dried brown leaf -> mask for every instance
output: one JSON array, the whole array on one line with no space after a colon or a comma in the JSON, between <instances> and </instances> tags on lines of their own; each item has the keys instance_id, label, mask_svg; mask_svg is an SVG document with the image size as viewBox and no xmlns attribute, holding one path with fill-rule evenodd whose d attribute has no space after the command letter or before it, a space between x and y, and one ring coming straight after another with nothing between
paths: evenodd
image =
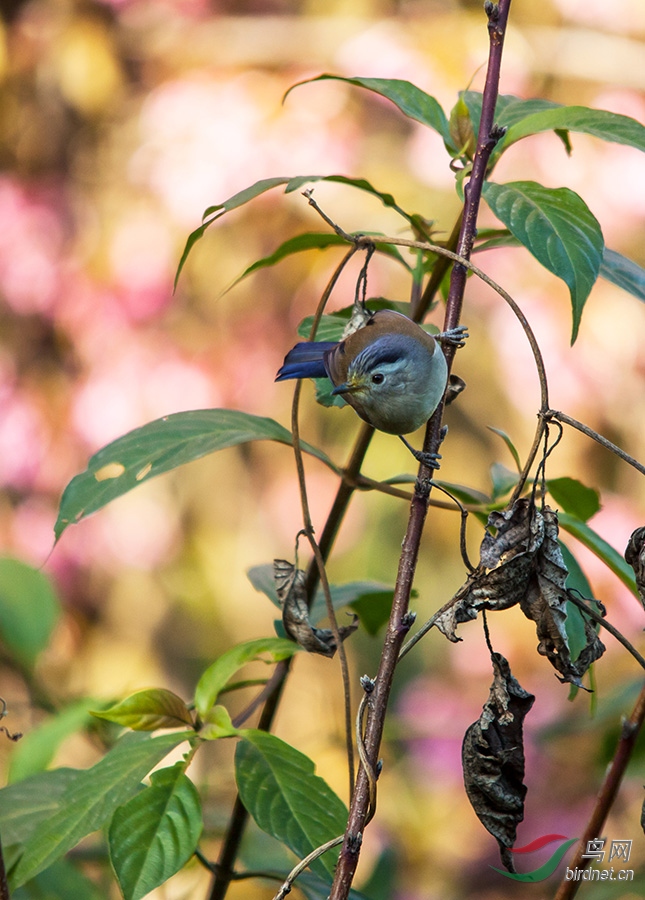
<instances>
[{"instance_id":1,"label":"dried brown leaf","mask_svg":"<svg viewBox=\"0 0 645 900\"><path fill-rule=\"evenodd\" d=\"M286 560L274 559L274 580L278 597L282 606L282 620L286 634L300 646L307 651L330 657L335 654L337 647L333 632L329 629L321 629L311 625L305 589L305 573ZM352 625L339 627L338 631L342 642L358 627L358 617L354 615Z\"/></svg>"},{"instance_id":2,"label":"dried brown leaf","mask_svg":"<svg viewBox=\"0 0 645 900\"><path fill-rule=\"evenodd\" d=\"M599 658L605 649L592 626L585 626L587 644L574 662L571 658L565 626L567 591L565 585L568 574L558 542L557 514L548 507L538 511L531 499L523 498L506 510L490 513L488 520L488 530L481 544L479 565L451 600L436 616L435 624L450 641L458 641L456 630L458 624L475 618L481 609L499 611L518 604L526 616L535 622L538 640L538 652L549 660L563 680L582 687L581 678L593 661Z\"/></svg>"},{"instance_id":3,"label":"dried brown leaf","mask_svg":"<svg viewBox=\"0 0 645 900\"><path fill-rule=\"evenodd\" d=\"M634 570L639 596L644 607L645 607L645 527L639 527L631 535L624 555L627 562Z\"/></svg>"},{"instance_id":4,"label":"dried brown leaf","mask_svg":"<svg viewBox=\"0 0 645 900\"><path fill-rule=\"evenodd\" d=\"M509 871L515 871L509 848L515 843L517 826L523 819L526 788L523 782L525 767L523 743L523 722L534 701L534 696L524 690L512 674L508 662L501 654L495 653L491 655L494 674L489 696L479 719L467 729L462 746L462 760L466 792L476 814L484 826L498 841L502 861Z\"/></svg>"}]
</instances>

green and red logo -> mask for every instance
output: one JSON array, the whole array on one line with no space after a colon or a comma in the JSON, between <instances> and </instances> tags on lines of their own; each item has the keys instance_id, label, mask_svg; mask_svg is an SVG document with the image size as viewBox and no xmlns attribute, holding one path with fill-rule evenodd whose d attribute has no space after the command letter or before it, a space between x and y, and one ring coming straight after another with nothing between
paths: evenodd
<instances>
[{"instance_id":1,"label":"green and red logo","mask_svg":"<svg viewBox=\"0 0 645 900\"><path fill-rule=\"evenodd\" d=\"M554 873L569 848L579 840L578 838L568 839L565 835L555 834L548 834L534 840L525 846L511 849L512 853L516 854L533 853L556 841L564 842L559 846L545 863L532 871L524 873L513 873L491 866L496 871L508 878L525 883L532 883L545 880Z\"/></svg>"}]
</instances>

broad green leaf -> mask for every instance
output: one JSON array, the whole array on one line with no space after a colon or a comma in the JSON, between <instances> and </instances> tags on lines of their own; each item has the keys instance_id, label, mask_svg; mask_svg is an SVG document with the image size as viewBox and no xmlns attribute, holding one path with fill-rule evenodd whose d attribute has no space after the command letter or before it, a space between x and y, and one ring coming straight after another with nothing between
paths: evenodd
<instances>
[{"instance_id":1,"label":"broad green leaf","mask_svg":"<svg viewBox=\"0 0 645 900\"><path fill-rule=\"evenodd\" d=\"M9 783L18 782L43 770L50 764L63 741L83 728L93 720L89 710L100 705L100 701L86 698L56 713L39 725L28 731L16 745L11 755L9 775Z\"/></svg>"},{"instance_id":2,"label":"broad green leaf","mask_svg":"<svg viewBox=\"0 0 645 900\"><path fill-rule=\"evenodd\" d=\"M645 269L633 261L615 251L605 248L599 274L607 280L641 300L645 302Z\"/></svg>"},{"instance_id":3,"label":"broad green leaf","mask_svg":"<svg viewBox=\"0 0 645 900\"><path fill-rule=\"evenodd\" d=\"M207 208L203 216L203 223L189 235L180 260L175 277L174 285L175 289L183 267L193 247L203 236L208 227L223 214L241 206L269 190L282 184L288 183L290 179L281 177L260 180L249 187L233 195L222 203Z\"/></svg>"},{"instance_id":4,"label":"broad green leaf","mask_svg":"<svg viewBox=\"0 0 645 900\"><path fill-rule=\"evenodd\" d=\"M359 581L338 585L329 585L334 610L350 607L355 611L369 634L375 634L389 616L393 595L393 587L376 582L369 581ZM272 563L253 567L247 571L247 576L256 590L265 594L280 609L280 604L275 589ZM310 622L315 625L328 616L323 590L317 589L310 613ZM417 596L414 590L411 596Z\"/></svg>"},{"instance_id":5,"label":"broad green leaf","mask_svg":"<svg viewBox=\"0 0 645 900\"><path fill-rule=\"evenodd\" d=\"M42 772L0 789L0 832L4 849L13 845L21 845L28 841L39 825L48 819L58 811L63 797L83 774L82 770L67 768L58 768L51 771Z\"/></svg>"},{"instance_id":6,"label":"broad green leaf","mask_svg":"<svg viewBox=\"0 0 645 900\"><path fill-rule=\"evenodd\" d=\"M183 762L152 773L151 784L117 809L110 825L108 837L110 858L125 900L138 900L162 884L182 868L194 853L203 827L199 795L191 780L185 775Z\"/></svg>"},{"instance_id":7,"label":"broad green leaf","mask_svg":"<svg viewBox=\"0 0 645 900\"><path fill-rule=\"evenodd\" d=\"M89 769L77 772L76 776L58 799L55 810L38 824L24 845L23 853L12 876L13 885L18 886L26 882L74 847L83 837L102 827L118 807L139 790L140 782L174 747L193 736L193 732L166 734L152 738L129 732L97 763ZM13 791L28 785L34 779L28 779L6 789ZM55 776L56 771L36 776L44 786L46 775ZM0 803L4 793L0 790Z\"/></svg>"},{"instance_id":8,"label":"broad green leaf","mask_svg":"<svg viewBox=\"0 0 645 900\"><path fill-rule=\"evenodd\" d=\"M341 312L322 316L319 323L315 338L316 341L340 341L343 332L348 322L348 316L342 315ZM308 340L314 320L314 316L307 316L302 321L298 327L297 332L300 337Z\"/></svg>"},{"instance_id":9,"label":"broad green leaf","mask_svg":"<svg viewBox=\"0 0 645 900\"><path fill-rule=\"evenodd\" d=\"M540 132L561 130L587 134L609 142L619 143L645 151L645 127L637 121L629 117L606 111L580 106L553 106L525 115L511 123L506 134L494 152L495 157L507 149L510 145L523 138ZM502 119L501 124L506 124Z\"/></svg>"},{"instance_id":10,"label":"broad green leaf","mask_svg":"<svg viewBox=\"0 0 645 900\"><path fill-rule=\"evenodd\" d=\"M633 571L622 555L609 544L584 522L572 515L560 512L558 516L558 521L562 529L566 531L577 539L597 556L625 585L638 599L638 595Z\"/></svg>"},{"instance_id":11,"label":"broad green leaf","mask_svg":"<svg viewBox=\"0 0 645 900\"><path fill-rule=\"evenodd\" d=\"M346 77L330 74L323 74L316 77L302 81L292 86L285 96L295 88L302 85L324 80L337 80L366 89L390 100L407 116L431 128L440 134L446 143L452 145L447 117L438 101L408 81L397 79L367 78L359 77Z\"/></svg>"},{"instance_id":12,"label":"broad green leaf","mask_svg":"<svg viewBox=\"0 0 645 900\"><path fill-rule=\"evenodd\" d=\"M118 703L104 710L91 712L94 716L129 728L135 731L152 731L162 728L192 727L193 723L191 714L183 700L168 689L149 689L134 693Z\"/></svg>"},{"instance_id":13,"label":"broad green leaf","mask_svg":"<svg viewBox=\"0 0 645 900\"><path fill-rule=\"evenodd\" d=\"M47 645L60 614L60 605L50 581L44 573L33 568L20 560L3 556L0 560L0 636L12 655L23 665L31 670L38 655Z\"/></svg>"},{"instance_id":14,"label":"broad green leaf","mask_svg":"<svg viewBox=\"0 0 645 900\"><path fill-rule=\"evenodd\" d=\"M566 512L585 522L599 511L601 507L598 491L584 485L578 480L568 477L547 480L547 487L556 503Z\"/></svg>"},{"instance_id":15,"label":"broad green leaf","mask_svg":"<svg viewBox=\"0 0 645 900\"><path fill-rule=\"evenodd\" d=\"M321 777L315 775L315 764L306 756L272 734L256 730L246 730L236 750L235 763L237 784L242 802L260 828L288 846L299 858L303 858L319 846L343 833L347 822L347 808ZM338 848L334 848L313 863L311 869L326 880L332 876L338 856Z\"/></svg>"},{"instance_id":16,"label":"broad green leaf","mask_svg":"<svg viewBox=\"0 0 645 900\"><path fill-rule=\"evenodd\" d=\"M172 414L149 423L119 438L98 451L89 461L86 471L74 477L64 490L55 527L55 536L57 541L66 528L147 480L216 451L256 440L271 440L290 445L292 441L291 433L275 420L234 410L222 409L204 409ZM302 441L302 449L318 458L335 471L336 467L324 453Z\"/></svg>"},{"instance_id":17,"label":"broad green leaf","mask_svg":"<svg viewBox=\"0 0 645 900\"><path fill-rule=\"evenodd\" d=\"M645 268L614 250L605 247L599 272L599 276L628 292L641 301L645 301ZM477 236L482 240L474 247L473 252L480 252L501 247L521 247L520 241L506 230L489 230L489 235L483 228Z\"/></svg>"},{"instance_id":18,"label":"broad green leaf","mask_svg":"<svg viewBox=\"0 0 645 900\"><path fill-rule=\"evenodd\" d=\"M512 456L517 468L518 472L521 472L522 468L519 454L508 434L502 430L488 425L488 429L502 438Z\"/></svg>"},{"instance_id":19,"label":"broad green leaf","mask_svg":"<svg viewBox=\"0 0 645 900\"><path fill-rule=\"evenodd\" d=\"M260 660L268 656L268 662L272 663L289 658L300 649L298 645L288 639L267 637L251 641L235 646L224 653L207 668L200 678L195 691L195 707L200 717L204 719L216 700L219 694L231 678L238 670L251 661Z\"/></svg>"},{"instance_id":20,"label":"broad green leaf","mask_svg":"<svg viewBox=\"0 0 645 900\"><path fill-rule=\"evenodd\" d=\"M582 199L574 192L566 188L550 189L534 182L525 181L505 184L486 183L482 194L494 213L535 257L546 268L565 281L570 291L573 314L572 344L576 338L584 305L598 275L603 256L604 242L599 224Z\"/></svg>"}]
</instances>

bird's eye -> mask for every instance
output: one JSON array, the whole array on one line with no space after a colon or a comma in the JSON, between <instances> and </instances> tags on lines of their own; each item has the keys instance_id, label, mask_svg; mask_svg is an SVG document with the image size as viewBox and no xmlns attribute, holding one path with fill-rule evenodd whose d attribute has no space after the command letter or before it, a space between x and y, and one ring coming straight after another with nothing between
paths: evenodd
<instances>
[{"instance_id":1,"label":"bird's eye","mask_svg":"<svg viewBox=\"0 0 645 900\"><path fill-rule=\"evenodd\" d=\"M372 380L371 378L373 384L380 384L384 382L385 378L385 376L381 373L376 373L372 376Z\"/></svg>"}]
</instances>

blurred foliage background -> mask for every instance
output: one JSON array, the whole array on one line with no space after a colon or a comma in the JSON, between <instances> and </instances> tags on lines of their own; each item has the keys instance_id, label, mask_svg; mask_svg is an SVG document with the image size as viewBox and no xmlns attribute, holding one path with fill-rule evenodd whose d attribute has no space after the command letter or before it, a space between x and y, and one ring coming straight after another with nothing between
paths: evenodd
<instances>
[{"instance_id":1,"label":"blurred foliage background","mask_svg":"<svg viewBox=\"0 0 645 900\"><path fill-rule=\"evenodd\" d=\"M77 697L113 699L145 686L167 686L188 698L198 676L217 654L238 641L272 633L275 610L245 579L248 567L292 554L301 514L289 448L261 443L229 450L151 482L67 532L51 555L57 503L65 485L100 446L142 423L177 410L223 405L289 422L291 389L272 381L302 317L312 311L341 251L304 253L224 290L245 267L292 235L322 227L302 196L273 192L224 218L195 249L173 295L172 280L185 239L207 208L265 176L338 173L363 177L433 221L439 238L450 233L460 205L440 138L367 93L333 81L299 88L280 103L290 84L321 72L409 79L450 109L460 88L481 89L487 52L486 21L478 2L402 0L211 0L4 0L0 38L0 532L3 551L41 567L57 586L65 612L33 672L3 654L0 671L12 729L28 734ZM402 666L392 697L377 815L366 838L358 888L381 858L405 900L515 896L516 887L488 868L498 864L497 847L470 810L461 784L460 739L487 699L491 667L480 627L461 626L464 643L452 646L432 632ZM515 296L532 324L546 358L553 408L565 410L641 458L645 431L645 310L634 298L601 280L588 301L576 345L571 349L568 290L520 249L481 255L476 262ZM527 810L518 843L555 831L575 837L582 829L621 723L639 686L636 665L612 640L596 671L598 709L592 719L588 696L573 701L535 650L534 626L513 609L490 620L494 646L508 657L517 678L538 697L527 724ZM645 8L639 0L595 0L513 0L501 92L609 109L645 121ZM486 426L504 429L525 454L534 430L539 388L523 333L499 297L471 278L463 317L472 335L455 368L469 388L449 412L441 477L489 492L491 463L513 466L507 449ZM526 178L579 191L602 225L607 245L645 264L645 160L634 150L575 134L570 159L557 137L545 133L521 142L502 159L496 180ZM298 658L275 731L317 761L318 772L345 796L340 674L334 661ZM549 476L571 475L601 490L603 507L591 525L622 553L631 531L645 520L645 492L637 473L570 430L551 460ZM329 568L332 581L370 578L393 584L407 512L404 502L363 493L353 503ZM414 604L421 622L451 596L464 579L455 513L430 511ZM202 753L193 776L206 797L206 854L214 859L233 796L228 742ZM398 231L401 222L368 195L338 185L318 184L315 198L346 230ZM615 625L641 647L642 609L615 578L572 540L568 541ZM350 410L321 410L306 386L302 406L302 434L343 463L359 424ZM635 839L631 865L643 869L645 857L638 835L645 757L642 743L605 832L610 839ZM396 440L381 434L374 438L364 471L376 479L411 470L410 459ZM315 460L306 460L314 522L321 528L335 490L335 478ZM369 295L406 300L409 288L394 265L377 258L370 268ZM203 897L209 876L195 864L154 894L159 897ZM379 640L358 634L349 649L354 677L376 671ZM92 738L78 735L64 743L53 764L81 766L98 758ZM330 308L351 303L358 266L343 275ZM246 846L275 862L277 849L252 830ZM231 897L265 897L270 887L232 887ZM482 530L472 522L468 542L475 558ZM524 885L522 897L548 896L549 887ZM1 740L0 755L6 772L15 746ZM481 224L495 224L484 208Z\"/></svg>"}]
</instances>

